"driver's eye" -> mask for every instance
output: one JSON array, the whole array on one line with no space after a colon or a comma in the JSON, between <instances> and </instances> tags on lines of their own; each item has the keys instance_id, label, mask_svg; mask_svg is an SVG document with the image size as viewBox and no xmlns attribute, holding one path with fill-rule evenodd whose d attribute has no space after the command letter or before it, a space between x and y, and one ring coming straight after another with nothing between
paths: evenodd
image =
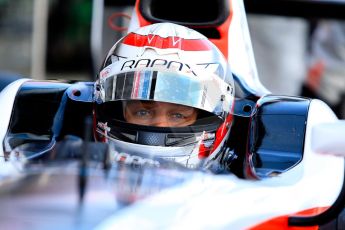
<instances>
[{"instance_id":1,"label":"driver's eye","mask_svg":"<svg viewBox=\"0 0 345 230\"><path fill-rule=\"evenodd\" d=\"M180 119L184 119L185 117L183 114L179 113L174 113L170 115L172 119L179 120Z\"/></svg>"},{"instance_id":2,"label":"driver's eye","mask_svg":"<svg viewBox=\"0 0 345 230\"><path fill-rule=\"evenodd\" d=\"M148 118L152 117L152 112L148 110L142 109L143 110L139 110L135 112L135 116L141 118Z\"/></svg>"}]
</instances>

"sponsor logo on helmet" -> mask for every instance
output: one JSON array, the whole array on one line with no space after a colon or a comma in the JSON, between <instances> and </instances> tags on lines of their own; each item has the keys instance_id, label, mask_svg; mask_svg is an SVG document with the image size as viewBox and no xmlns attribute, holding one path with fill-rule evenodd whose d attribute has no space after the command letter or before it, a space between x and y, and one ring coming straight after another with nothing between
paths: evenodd
<instances>
[{"instance_id":1,"label":"sponsor logo on helmet","mask_svg":"<svg viewBox=\"0 0 345 230\"><path fill-rule=\"evenodd\" d=\"M147 166L159 167L160 165L159 161L153 159L145 158L141 156L133 155L121 152L113 151L111 153L111 162L116 163L124 163L124 164L136 167Z\"/></svg>"},{"instance_id":2,"label":"sponsor logo on helmet","mask_svg":"<svg viewBox=\"0 0 345 230\"><path fill-rule=\"evenodd\" d=\"M100 78L102 78L107 77L110 72L110 68L108 68L110 67L106 68L100 72Z\"/></svg>"},{"instance_id":3,"label":"sponsor logo on helmet","mask_svg":"<svg viewBox=\"0 0 345 230\"><path fill-rule=\"evenodd\" d=\"M138 68L165 68L168 70L183 71L181 72L191 73L195 76L198 76L197 75L190 65L189 65L185 63L173 60L161 59L154 59L145 58L141 59L133 59L125 61L122 65L120 69L121 71L132 70ZM199 63L195 65L200 67L200 69L209 70L210 72L214 72L219 68L220 64L218 63Z\"/></svg>"},{"instance_id":4,"label":"sponsor logo on helmet","mask_svg":"<svg viewBox=\"0 0 345 230\"><path fill-rule=\"evenodd\" d=\"M172 60L160 59L152 59L147 58L143 59L135 59L126 61L122 64L121 71L126 70L130 70L143 67L148 68L152 68L156 67L161 68L165 68L169 70L188 72L192 73L194 76L198 76L196 74L189 65L184 63Z\"/></svg>"}]
</instances>

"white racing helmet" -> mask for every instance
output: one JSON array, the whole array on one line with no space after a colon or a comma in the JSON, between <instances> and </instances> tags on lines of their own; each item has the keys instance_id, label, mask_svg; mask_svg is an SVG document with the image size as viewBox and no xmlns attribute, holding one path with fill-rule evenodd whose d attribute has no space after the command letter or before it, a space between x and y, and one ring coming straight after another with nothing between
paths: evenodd
<instances>
[{"instance_id":1,"label":"white racing helmet","mask_svg":"<svg viewBox=\"0 0 345 230\"><path fill-rule=\"evenodd\" d=\"M183 26L170 23L158 23L143 27L126 35L111 48L105 60L95 85L95 135L97 140L108 142L114 149L113 159L127 162L148 163L159 164L151 159L161 158L175 161L187 167L201 167L214 158L225 149L233 119L234 97L234 88L232 74L227 61L215 45L199 32ZM176 104L195 108L198 112L196 121L188 126L178 127L162 127L134 124L127 122L124 117L124 105L132 100L139 101L151 101Z\"/></svg>"}]
</instances>

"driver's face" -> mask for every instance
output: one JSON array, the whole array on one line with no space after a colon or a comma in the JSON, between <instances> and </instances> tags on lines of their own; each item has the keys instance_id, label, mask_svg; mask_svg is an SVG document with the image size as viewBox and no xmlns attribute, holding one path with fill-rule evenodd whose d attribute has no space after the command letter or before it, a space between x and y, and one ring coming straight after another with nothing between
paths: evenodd
<instances>
[{"instance_id":1,"label":"driver's face","mask_svg":"<svg viewBox=\"0 0 345 230\"><path fill-rule=\"evenodd\" d=\"M196 120L197 116L197 110L193 108L181 105L174 104L161 102L135 101L130 101L126 103L124 111L124 116L127 122L135 124L152 126L163 127L180 127L189 125L193 124Z\"/></svg>"}]
</instances>

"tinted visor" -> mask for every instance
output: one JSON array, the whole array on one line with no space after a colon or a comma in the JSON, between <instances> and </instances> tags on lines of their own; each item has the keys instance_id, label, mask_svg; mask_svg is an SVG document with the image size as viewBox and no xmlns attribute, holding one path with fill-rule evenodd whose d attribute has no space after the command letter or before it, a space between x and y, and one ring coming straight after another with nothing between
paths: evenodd
<instances>
[{"instance_id":1,"label":"tinted visor","mask_svg":"<svg viewBox=\"0 0 345 230\"><path fill-rule=\"evenodd\" d=\"M172 103L188 106L210 112L216 115L222 115L226 112L224 108L230 109L229 103L230 99L224 98L226 87L222 89L221 84L217 78L211 77L202 77L198 76L177 74L176 72L163 72L147 70L147 71L126 72L106 78L103 83L104 92L103 99L104 102L123 100L148 100Z\"/></svg>"}]
</instances>

